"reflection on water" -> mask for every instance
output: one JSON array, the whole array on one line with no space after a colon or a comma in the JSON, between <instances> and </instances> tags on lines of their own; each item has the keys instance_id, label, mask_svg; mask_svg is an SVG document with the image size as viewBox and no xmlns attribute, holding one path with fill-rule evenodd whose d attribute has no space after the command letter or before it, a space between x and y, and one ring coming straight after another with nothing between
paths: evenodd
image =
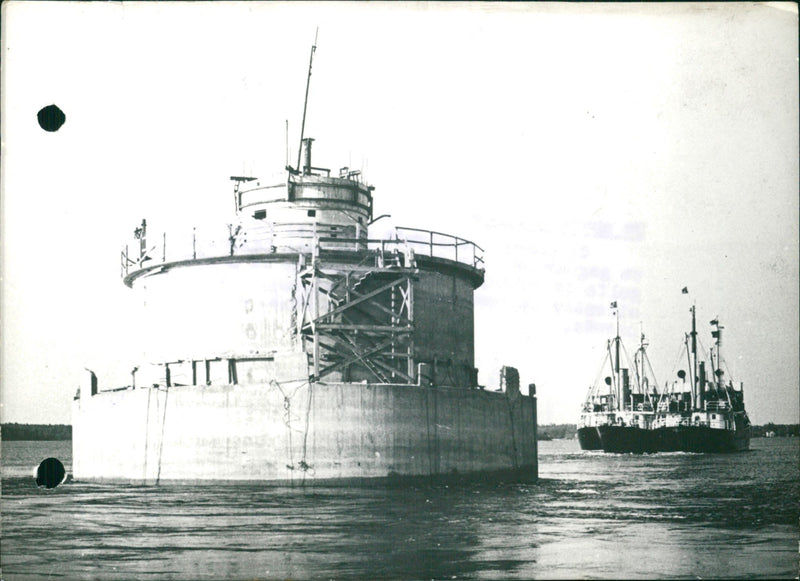
<instances>
[{"instance_id":1,"label":"reflection on water","mask_svg":"<svg viewBox=\"0 0 800 581\"><path fill-rule=\"evenodd\" d=\"M800 512L800 441L794 439L756 439L751 452L731 455L669 454L637 456L581 452L575 441L540 442L540 483L536 485L499 484L394 488L292 488L193 486L138 487L71 482L50 490L36 487L30 473L45 456L58 456L70 469L69 442L3 442L2 557L3 579L156 579L399 578L403 579L612 578L795 578L798 572L798 519Z\"/></svg>"}]
</instances>

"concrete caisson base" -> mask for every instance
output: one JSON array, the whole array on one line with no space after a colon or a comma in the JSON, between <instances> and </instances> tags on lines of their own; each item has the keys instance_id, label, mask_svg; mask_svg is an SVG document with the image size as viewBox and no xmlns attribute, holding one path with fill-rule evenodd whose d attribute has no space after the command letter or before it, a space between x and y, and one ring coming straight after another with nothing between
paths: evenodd
<instances>
[{"instance_id":1,"label":"concrete caisson base","mask_svg":"<svg viewBox=\"0 0 800 581\"><path fill-rule=\"evenodd\" d=\"M404 481L421 477L456 479L480 474L535 480L537 476L536 401L534 397L469 389L390 384L346 383L312 383L306 381L280 384L276 382L240 385L154 387L87 394L75 400L73 412L73 475L75 480L128 482L141 484L207 482L297 484L342 484Z\"/></svg>"}]
</instances>

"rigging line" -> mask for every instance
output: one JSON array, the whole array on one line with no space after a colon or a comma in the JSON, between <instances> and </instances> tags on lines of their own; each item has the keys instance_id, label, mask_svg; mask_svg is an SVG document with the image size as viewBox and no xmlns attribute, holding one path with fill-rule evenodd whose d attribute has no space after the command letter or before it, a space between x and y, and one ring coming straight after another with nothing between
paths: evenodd
<instances>
[{"instance_id":1,"label":"rigging line","mask_svg":"<svg viewBox=\"0 0 800 581\"><path fill-rule=\"evenodd\" d=\"M607 347L608 351L608 355L611 362L611 376L612 380L611 389L611 400L616 402L616 395L618 388L618 374L615 370L618 366L618 360L614 364L614 359L611 353L611 346L612 342L608 341Z\"/></svg>"},{"instance_id":2,"label":"rigging line","mask_svg":"<svg viewBox=\"0 0 800 581\"><path fill-rule=\"evenodd\" d=\"M304 483L306 473L310 468L306 461L307 455L307 440L309 429L310 416L312 397L313 399L313 385L309 383L308 386L308 397L306 414L305 429L303 437L302 456L300 466L303 471L302 479Z\"/></svg>"},{"instance_id":3,"label":"rigging line","mask_svg":"<svg viewBox=\"0 0 800 581\"><path fill-rule=\"evenodd\" d=\"M630 368L632 363L626 348L625 348L624 344L620 342L625 359L627 362L629 370ZM638 374L634 374L634 376L637 380L638 393L643 393L643 391L641 385L638 380L638 377L636 377Z\"/></svg>"},{"instance_id":4,"label":"rigging line","mask_svg":"<svg viewBox=\"0 0 800 581\"><path fill-rule=\"evenodd\" d=\"M276 386L284 398L284 408L285 412L284 417L284 424L287 429L288 461L286 468L292 471L294 470L293 453L291 419L291 400L283 390L280 383L273 378L270 381L270 385ZM289 480L293 480L291 476Z\"/></svg>"},{"instance_id":5,"label":"rigging line","mask_svg":"<svg viewBox=\"0 0 800 581\"><path fill-rule=\"evenodd\" d=\"M158 486L160 479L161 470L162 464L163 450L164 436L166 415L167 409L168 397L170 390L168 385L165 389L165 396L164 409L162 417L161 435L159 447L158 465L157 474L155 485Z\"/></svg>"},{"instance_id":6,"label":"rigging line","mask_svg":"<svg viewBox=\"0 0 800 581\"><path fill-rule=\"evenodd\" d=\"M606 351L602 362L594 380L593 384L591 385L587 394L587 401L593 396L597 389L597 387L609 356L608 352Z\"/></svg>"},{"instance_id":7,"label":"rigging line","mask_svg":"<svg viewBox=\"0 0 800 581\"><path fill-rule=\"evenodd\" d=\"M296 393L304 386L309 384L308 380L306 379L307 380L302 380L302 382L294 389L289 397L290 399L293 398Z\"/></svg>"},{"instance_id":8,"label":"rigging line","mask_svg":"<svg viewBox=\"0 0 800 581\"><path fill-rule=\"evenodd\" d=\"M644 356L644 360L646 363L652 377L653 381L655 385L655 389L658 393L658 383L656 375L652 367L649 356Z\"/></svg>"},{"instance_id":9,"label":"rigging line","mask_svg":"<svg viewBox=\"0 0 800 581\"><path fill-rule=\"evenodd\" d=\"M623 353L625 357L625 361L627 362L629 370L631 368L632 364L631 358L630 358L626 348L624 344L620 341L620 344L622 348Z\"/></svg>"},{"instance_id":10,"label":"rigging line","mask_svg":"<svg viewBox=\"0 0 800 581\"><path fill-rule=\"evenodd\" d=\"M670 377L675 376L675 371L679 364L680 364L684 349L687 347L683 341L680 345L677 356L673 358L674 362L673 366L670 373ZM671 394L674 390L670 389ZM674 379L673 382L674 384Z\"/></svg>"},{"instance_id":11,"label":"rigging line","mask_svg":"<svg viewBox=\"0 0 800 581\"><path fill-rule=\"evenodd\" d=\"M279 390L284 397L290 399L305 385L309 383L307 378L299 378L288 380L279 383L276 379L272 378L270 381L270 385L274 384ZM287 395L285 391L283 390L282 385L286 385L296 382L300 382L298 386L292 391L290 395Z\"/></svg>"}]
</instances>

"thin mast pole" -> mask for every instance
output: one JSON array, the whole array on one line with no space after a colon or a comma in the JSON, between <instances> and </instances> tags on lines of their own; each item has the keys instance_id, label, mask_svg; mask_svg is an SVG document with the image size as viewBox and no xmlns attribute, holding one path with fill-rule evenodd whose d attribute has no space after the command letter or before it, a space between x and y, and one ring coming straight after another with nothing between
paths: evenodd
<instances>
[{"instance_id":1,"label":"thin mast pole","mask_svg":"<svg viewBox=\"0 0 800 581\"><path fill-rule=\"evenodd\" d=\"M616 348L615 371L619 375L619 357L620 349L619 344L620 340L619 327L619 307L615 308L616 324L616 335L615 340Z\"/></svg>"},{"instance_id":2,"label":"thin mast pole","mask_svg":"<svg viewBox=\"0 0 800 581\"><path fill-rule=\"evenodd\" d=\"M620 410L622 410L624 406L624 402L622 398L623 393L620 376L620 364L619 366L620 353L619 318L619 308L615 308L616 322L615 352L616 357L615 368L618 395L617 395L620 406Z\"/></svg>"},{"instance_id":3,"label":"thin mast pole","mask_svg":"<svg viewBox=\"0 0 800 581\"><path fill-rule=\"evenodd\" d=\"M691 331L692 343L693 364L692 373L692 407L695 408L698 402L697 385L697 343L696 338L697 334L696 327L695 305L692 305L691 311L692 315L692 333Z\"/></svg>"},{"instance_id":4,"label":"thin mast pole","mask_svg":"<svg viewBox=\"0 0 800 581\"><path fill-rule=\"evenodd\" d=\"M305 95L304 106L301 128L300 140L298 152L297 170L302 172L301 163L302 147L304 135L304 128L305 124L310 81L312 70L313 57L315 53L318 33L318 27L315 34L315 40L310 52L310 58L308 71L307 84Z\"/></svg>"},{"instance_id":5,"label":"thin mast pole","mask_svg":"<svg viewBox=\"0 0 800 581\"><path fill-rule=\"evenodd\" d=\"M612 405L609 406L611 411L615 411L619 409L618 392L618 381L617 374L613 371L611 375L612 381L611 389ZM611 351L611 341L607 341L607 350L608 358L613 360L613 355ZM612 366L612 372L613 370L613 364Z\"/></svg>"}]
</instances>

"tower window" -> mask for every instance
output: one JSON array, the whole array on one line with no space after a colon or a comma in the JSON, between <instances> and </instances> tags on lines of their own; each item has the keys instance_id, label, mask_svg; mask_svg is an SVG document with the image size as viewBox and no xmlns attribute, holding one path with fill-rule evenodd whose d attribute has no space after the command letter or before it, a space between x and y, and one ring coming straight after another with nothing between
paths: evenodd
<instances>
[{"instance_id":1,"label":"tower window","mask_svg":"<svg viewBox=\"0 0 800 581\"><path fill-rule=\"evenodd\" d=\"M253 218L258 220L262 220L266 218L266 210L258 210L254 212L253 217Z\"/></svg>"},{"instance_id":2,"label":"tower window","mask_svg":"<svg viewBox=\"0 0 800 581\"><path fill-rule=\"evenodd\" d=\"M316 210L312 209L310 210L308 210L307 213L308 217L315 217L316 215Z\"/></svg>"}]
</instances>

